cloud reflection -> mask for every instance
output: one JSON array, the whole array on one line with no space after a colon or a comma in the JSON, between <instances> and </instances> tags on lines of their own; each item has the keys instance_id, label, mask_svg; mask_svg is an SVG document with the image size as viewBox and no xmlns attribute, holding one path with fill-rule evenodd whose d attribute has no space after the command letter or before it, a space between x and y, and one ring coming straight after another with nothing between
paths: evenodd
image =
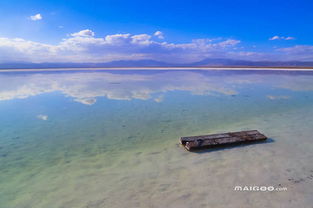
<instances>
[{"instance_id":1,"label":"cloud reflection","mask_svg":"<svg viewBox=\"0 0 313 208\"><path fill-rule=\"evenodd\" d=\"M164 72L148 74L139 74L99 72L86 73L82 72L80 73L59 73L53 74L49 73L45 74L21 74L12 76L0 75L0 100L22 99L46 93L55 92L60 92L67 96L75 98L74 100L83 104L91 105L95 103L97 97L103 96L110 99L123 100L139 99L144 100L152 99L158 102L162 102L164 93L177 90L182 91L187 91L193 94L201 95L218 94L236 94L236 91L227 87L215 77L209 77L199 73L193 72Z\"/></svg>"},{"instance_id":2,"label":"cloud reflection","mask_svg":"<svg viewBox=\"0 0 313 208\"><path fill-rule=\"evenodd\" d=\"M99 72L53 73L34 73L0 74L0 100L22 99L46 93L56 92L60 92L66 96L72 97L74 101L84 104L89 105L96 103L98 97L105 97L109 99L120 100L130 100L135 99L146 100L150 99L161 103L164 99L164 93L172 91L185 91L195 95L217 95L221 94L228 95L232 95L237 94L237 88L243 85L259 83L260 84L264 83L277 87L292 90L313 90L313 79L309 76L301 76L279 75L279 79L273 75L258 75L245 74L233 76L229 75L223 76L216 74L207 74L194 71L159 71L161 72L145 73L135 72L131 73L127 72Z\"/></svg>"}]
</instances>

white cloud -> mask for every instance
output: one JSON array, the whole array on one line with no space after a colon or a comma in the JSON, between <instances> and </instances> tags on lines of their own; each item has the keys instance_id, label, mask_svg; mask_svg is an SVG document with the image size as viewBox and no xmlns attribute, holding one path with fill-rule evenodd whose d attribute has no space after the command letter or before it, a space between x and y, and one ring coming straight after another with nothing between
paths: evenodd
<instances>
[{"instance_id":1,"label":"white cloud","mask_svg":"<svg viewBox=\"0 0 313 208\"><path fill-rule=\"evenodd\" d=\"M248 51L240 46L240 40L219 38L213 39L196 39L183 43L177 43L167 42L160 39L153 39L151 35L147 34L114 34L103 37L96 37L94 32L88 28L70 35L57 44L48 44L31 41L19 38L0 38L0 63L7 62L32 62L36 63L45 62L71 62L75 63L90 62L94 63L101 62L107 62L119 60L141 60L145 59L173 63L187 63L200 61L206 58L221 58L249 60L313 60L312 50L313 46L296 46L288 48L278 48L272 51L265 53L266 52Z\"/></svg>"},{"instance_id":2,"label":"white cloud","mask_svg":"<svg viewBox=\"0 0 313 208\"><path fill-rule=\"evenodd\" d=\"M274 36L270 38L268 39L270 40L279 40L281 38L278 36Z\"/></svg>"},{"instance_id":3,"label":"white cloud","mask_svg":"<svg viewBox=\"0 0 313 208\"><path fill-rule=\"evenodd\" d=\"M31 20L33 21L37 21L42 19L42 16L39 12L38 14L31 16L30 17Z\"/></svg>"},{"instance_id":4,"label":"white cloud","mask_svg":"<svg viewBox=\"0 0 313 208\"><path fill-rule=\"evenodd\" d=\"M160 31L156 31L154 34L154 36L158 37L160 39L164 39L164 34Z\"/></svg>"},{"instance_id":5,"label":"white cloud","mask_svg":"<svg viewBox=\"0 0 313 208\"><path fill-rule=\"evenodd\" d=\"M234 46L240 43L240 41L238 40L229 39L224 41L223 41L219 43L219 46L225 47Z\"/></svg>"},{"instance_id":6,"label":"white cloud","mask_svg":"<svg viewBox=\"0 0 313 208\"><path fill-rule=\"evenodd\" d=\"M288 36L290 37L285 37L285 40L294 40L295 38L296 37L292 37Z\"/></svg>"},{"instance_id":7,"label":"white cloud","mask_svg":"<svg viewBox=\"0 0 313 208\"><path fill-rule=\"evenodd\" d=\"M280 48L276 50L285 54L285 57L290 60L308 61L312 61L313 59L313 46L309 45L298 45L294 46L285 48Z\"/></svg>"},{"instance_id":8,"label":"white cloud","mask_svg":"<svg viewBox=\"0 0 313 208\"><path fill-rule=\"evenodd\" d=\"M51 45L25 40L20 38L1 38L0 36L0 62L7 62L14 61L23 62L21 61L31 62L35 61L38 62L42 62L47 61L47 59L51 57L55 52L55 47ZM44 55L46 54L47 56Z\"/></svg>"},{"instance_id":9,"label":"white cloud","mask_svg":"<svg viewBox=\"0 0 313 208\"><path fill-rule=\"evenodd\" d=\"M70 34L72 35L70 36L77 37L92 37L96 34L94 32L88 29L84 29L86 30L82 30L78 32Z\"/></svg>"},{"instance_id":10,"label":"white cloud","mask_svg":"<svg viewBox=\"0 0 313 208\"><path fill-rule=\"evenodd\" d=\"M56 45L46 44L20 39L0 38L0 51L2 55L0 58L0 62L28 61L31 62L104 62L124 59L125 60L152 59L159 61L181 63L194 61L198 61L207 57L220 57L231 56L235 46L241 42L239 40L227 39L197 39L187 43L182 43L178 44L152 40L150 35L146 34L118 34L108 35L104 37L95 37L95 33L91 30L87 29L72 34ZM238 56L243 57L239 53Z\"/></svg>"},{"instance_id":11,"label":"white cloud","mask_svg":"<svg viewBox=\"0 0 313 208\"><path fill-rule=\"evenodd\" d=\"M144 34L138 34L140 35L135 35L131 37L132 39L132 43L142 45L148 45L152 43L152 41L150 41L151 37L150 35Z\"/></svg>"},{"instance_id":12,"label":"white cloud","mask_svg":"<svg viewBox=\"0 0 313 208\"><path fill-rule=\"evenodd\" d=\"M289 37L280 36L276 36L278 35L274 36L268 39L271 40L294 40L295 38L296 37L287 36Z\"/></svg>"},{"instance_id":13,"label":"white cloud","mask_svg":"<svg viewBox=\"0 0 313 208\"><path fill-rule=\"evenodd\" d=\"M104 38L104 42L108 43L106 44L115 45L121 45L126 44L128 39L129 39L130 35L131 34L116 34L114 35L108 35Z\"/></svg>"}]
</instances>

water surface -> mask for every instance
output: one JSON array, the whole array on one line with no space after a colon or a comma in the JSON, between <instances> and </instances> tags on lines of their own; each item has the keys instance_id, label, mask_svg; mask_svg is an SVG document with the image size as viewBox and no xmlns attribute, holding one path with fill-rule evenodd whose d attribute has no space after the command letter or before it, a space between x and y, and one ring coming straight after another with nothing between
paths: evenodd
<instances>
[{"instance_id":1,"label":"water surface","mask_svg":"<svg viewBox=\"0 0 313 208\"><path fill-rule=\"evenodd\" d=\"M312 207L313 199L313 144L311 135L313 124L313 72L237 71L163 71L144 70L140 71L86 71L65 72L0 72L0 207L9 208L72 208L176 207L214 207L218 208L231 207L249 208L254 207ZM193 153L187 152L178 143L179 137L184 136L243 130L257 129L271 138L267 143ZM288 191L258 192L242 192L233 190L236 185L287 187Z\"/></svg>"}]
</instances>

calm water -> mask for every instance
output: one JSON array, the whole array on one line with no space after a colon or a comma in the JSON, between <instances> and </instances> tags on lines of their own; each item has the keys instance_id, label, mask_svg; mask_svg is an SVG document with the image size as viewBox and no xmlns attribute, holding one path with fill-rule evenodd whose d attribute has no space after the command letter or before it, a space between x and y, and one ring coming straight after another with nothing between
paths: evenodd
<instances>
[{"instance_id":1,"label":"calm water","mask_svg":"<svg viewBox=\"0 0 313 208\"><path fill-rule=\"evenodd\" d=\"M313 72L194 71L110 71L44 72L0 72L0 208L133 208L168 207L173 208L208 207L212 208L291 207L311 208L313 203L313 140L312 136L313 122ZM177 143L180 136L196 135L250 129L257 129L272 139L266 143L194 153L187 152ZM236 185L287 187L286 191L258 192L233 191Z\"/></svg>"}]
</instances>

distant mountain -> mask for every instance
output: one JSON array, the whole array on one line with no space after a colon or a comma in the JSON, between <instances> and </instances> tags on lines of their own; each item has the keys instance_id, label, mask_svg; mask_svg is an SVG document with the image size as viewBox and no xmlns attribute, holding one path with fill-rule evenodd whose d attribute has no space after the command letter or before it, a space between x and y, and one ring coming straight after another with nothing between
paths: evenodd
<instances>
[{"instance_id":1,"label":"distant mountain","mask_svg":"<svg viewBox=\"0 0 313 208\"><path fill-rule=\"evenodd\" d=\"M286 62L280 61L251 61L243 60L223 59L212 59L208 58L198 62L191 63L191 66L200 66L204 67L205 66L226 66L241 67L239 66L246 67L313 67L313 62L290 61L284 61Z\"/></svg>"},{"instance_id":2,"label":"distant mountain","mask_svg":"<svg viewBox=\"0 0 313 208\"><path fill-rule=\"evenodd\" d=\"M209 58L201 61L186 64L182 64L168 63L159 61L151 60L125 60L115 61L103 63L27 63L23 62L17 63L0 63L0 69L17 69L21 68L25 69L36 68L34 69L45 68L88 68L123 67L313 67L313 62L289 61L249 61L245 60L223 59L213 59Z\"/></svg>"},{"instance_id":3,"label":"distant mountain","mask_svg":"<svg viewBox=\"0 0 313 208\"><path fill-rule=\"evenodd\" d=\"M114 61L106 63L98 64L100 65L108 67L164 67L175 66L175 64L172 64L164 62L152 60L122 60L118 61Z\"/></svg>"},{"instance_id":4,"label":"distant mountain","mask_svg":"<svg viewBox=\"0 0 313 208\"><path fill-rule=\"evenodd\" d=\"M23 62L15 63L0 63L0 69L17 69L21 68L25 69L29 69L33 68L37 69L42 68L86 68L117 67L166 67L173 66L173 65L168 63L152 60L122 60L118 61L115 61L103 63L27 63Z\"/></svg>"}]
</instances>

